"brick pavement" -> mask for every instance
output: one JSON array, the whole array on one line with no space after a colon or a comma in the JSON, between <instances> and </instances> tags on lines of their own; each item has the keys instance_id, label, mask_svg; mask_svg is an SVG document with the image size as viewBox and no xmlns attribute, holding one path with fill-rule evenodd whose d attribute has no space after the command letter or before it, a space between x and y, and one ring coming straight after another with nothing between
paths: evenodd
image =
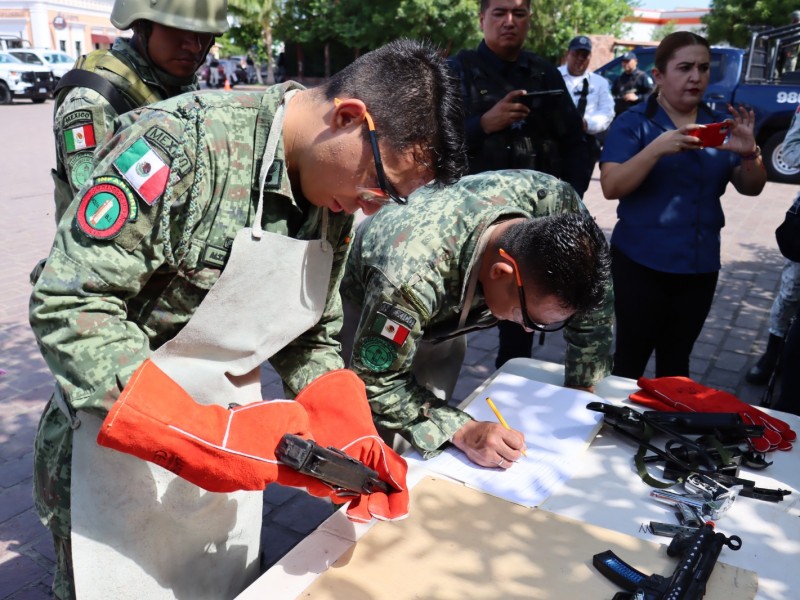
<instances>
[{"instance_id":1,"label":"brick pavement","mask_svg":"<svg viewBox=\"0 0 800 600\"><path fill-rule=\"evenodd\" d=\"M31 501L32 442L38 418L51 390L50 378L27 324L28 272L37 259L46 254L53 236L51 182L48 172L54 162L50 124L52 103L35 106L24 102L0 107L0 127L5 139L0 169L3 193L0 197L0 235L4 268L0 276L0 370L0 405L3 409L0 430L0 600L45 600L52 576L53 554L48 532L38 522ZM723 200L728 223L723 232L723 266L714 305L692 358L692 376L704 383L732 391L745 400L758 403L762 390L743 383L743 376L765 346L769 308L778 285L781 262L772 233L797 190L790 186L769 183L759 199L742 197L730 189ZM264 494L264 565L272 564L311 531L331 511L329 503L288 488L273 486ZM492 330L470 336L466 360L454 400L462 400L492 372L498 337ZM586 204L608 234L614 224L616 203L603 200L596 177L587 193ZM548 336L545 346L535 346L534 357L561 363L565 346L559 334ZM276 374L267 366L263 371L264 397L279 397L282 391Z\"/></svg>"}]
</instances>

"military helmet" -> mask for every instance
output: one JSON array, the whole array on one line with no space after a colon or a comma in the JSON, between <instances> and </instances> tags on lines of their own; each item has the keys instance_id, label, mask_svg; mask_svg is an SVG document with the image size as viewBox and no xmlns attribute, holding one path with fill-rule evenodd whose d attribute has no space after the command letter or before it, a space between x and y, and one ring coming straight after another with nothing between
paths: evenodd
<instances>
[{"instance_id":1,"label":"military helmet","mask_svg":"<svg viewBox=\"0 0 800 600\"><path fill-rule=\"evenodd\" d=\"M146 20L182 30L205 33L221 34L228 30L227 13L227 0L115 0L110 19L113 25L121 30L129 29L136 20Z\"/></svg>"}]
</instances>

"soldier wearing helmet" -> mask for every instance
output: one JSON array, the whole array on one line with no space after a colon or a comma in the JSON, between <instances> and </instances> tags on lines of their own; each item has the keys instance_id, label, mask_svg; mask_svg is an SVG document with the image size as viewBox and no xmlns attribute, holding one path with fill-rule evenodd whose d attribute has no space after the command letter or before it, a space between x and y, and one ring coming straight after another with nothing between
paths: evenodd
<instances>
[{"instance_id":1,"label":"soldier wearing helmet","mask_svg":"<svg viewBox=\"0 0 800 600\"><path fill-rule=\"evenodd\" d=\"M121 30L134 30L131 38L118 38L110 50L97 50L79 58L74 69L64 76L57 87L54 126L56 141L56 168L53 174L55 185L55 217L58 222L69 204L86 181L92 166L94 150L113 134L113 121L120 114L197 88L196 70L202 65L215 37L227 31L227 0L115 0L110 19L113 25Z\"/></svg>"}]
</instances>

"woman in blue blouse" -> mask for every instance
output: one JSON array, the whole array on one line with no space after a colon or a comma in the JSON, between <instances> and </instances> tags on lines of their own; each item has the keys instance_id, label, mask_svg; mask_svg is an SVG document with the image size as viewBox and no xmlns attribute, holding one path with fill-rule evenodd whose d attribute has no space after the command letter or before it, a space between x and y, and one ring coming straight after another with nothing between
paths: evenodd
<instances>
[{"instance_id":1,"label":"woman in blue blouse","mask_svg":"<svg viewBox=\"0 0 800 600\"><path fill-rule=\"evenodd\" d=\"M707 40L693 33L682 31L665 36L657 49L652 73L657 86L648 100L621 114L611 125L601 157L601 186L606 199L619 199L618 220L612 235L611 248L617 332L613 374L636 379L642 376L653 350L656 355L656 377L689 375L689 356L710 309L720 267L720 232L725 223L720 199L730 181L741 194L758 196L766 181L766 173L753 135L754 111L728 106L729 115L714 114L702 101L710 76L710 52ZM702 147L697 127L727 119L731 121L729 138L719 147Z\"/></svg>"}]
</instances>

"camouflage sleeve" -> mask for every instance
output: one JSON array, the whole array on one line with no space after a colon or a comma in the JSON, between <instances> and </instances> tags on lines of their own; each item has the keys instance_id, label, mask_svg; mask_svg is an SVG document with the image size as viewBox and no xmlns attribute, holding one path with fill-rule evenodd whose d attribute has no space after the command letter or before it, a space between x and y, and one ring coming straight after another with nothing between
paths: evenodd
<instances>
[{"instance_id":1,"label":"camouflage sleeve","mask_svg":"<svg viewBox=\"0 0 800 600\"><path fill-rule=\"evenodd\" d=\"M610 280L606 287L606 293L600 306L593 311L577 315L564 330L564 338L567 343L565 358L565 385L575 387L589 387L610 374L612 363L611 348L613 335L614 302L612 285ZM589 212L575 191L565 182L562 187L562 211L570 213Z\"/></svg>"},{"instance_id":2,"label":"camouflage sleeve","mask_svg":"<svg viewBox=\"0 0 800 600\"><path fill-rule=\"evenodd\" d=\"M146 127L134 124L112 139L98 154L98 161L91 175L91 181L69 206L59 225L47 263L33 291L30 303L30 322L43 356L68 401L74 409L97 409L101 415L107 411L140 363L151 354L148 334L141 326L128 318L129 302L139 295L154 273L166 262L164 230L161 226L162 208L170 190L154 198L148 194L151 205L140 196L143 191L124 180L113 164L137 144L143 143ZM179 229L185 216L185 181L179 181L171 187L174 193L169 202L172 225ZM196 145L189 142L185 147L187 152Z\"/></svg>"},{"instance_id":3,"label":"camouflage sleeve","mask_svg":"<svg viewBox=\"0 0 800 600\"><path fill-rule=\"evenodd\" d=\"M55 191L55 215L57 224L73 197L86 183L92 170L95 150L113 136L113 121L118 115L105 98L95 91L88 88L75 88L69 92L63 102L55 112L53 126L56 149L56 156L59 173L54 173Z\"/></svg>"},{"instance_id":4,"label":"camouflage sleeve","mask_svg":"<svg viewBox=\"0 0 800 600\"><path fill-rule=\"evenodd\" d=\"M344 364L339 352L341 347L335 337L341 329L343 320L342 313L342 304L339 289L344 272L353 232L353 216L332 216L328 236L334 248L334 256L325 309L319 322L272 357L269 361L281 377L287 394L292 397L319 376L328 371L343 368Z\"/></svg>"},{"instance_id":5,"label":"camouflage sleeve","mask_svg":"<svg viewBox=\"0 0 800 600\"><path fill-rule=\"evenodd\" d=\"M606 292L602 303L596 310L579 315L568 324L564 331L564 337L567 344L565 359L565 385L573 387L589 387L610 374L612 363L611 349L613 334L614 300L612 283L609 281L606 287Z\"/></svg>"},{"instance_id":6,"label":"camouflage sleeve","mask_svg":"<svg viewBox=\"0 0 800 600\"><path fill-rule=\"evenodd\" d=\"M375 271L368 281L360 320L356 334L351 367L366 384L368 396L376 425L400 433L426 458L439 453L455 432L471 419L465 412L449 406L416 381L412 372L413 362L431 313L422 303L412 301L379 273Z\"/></svg>"}]
</instances>

